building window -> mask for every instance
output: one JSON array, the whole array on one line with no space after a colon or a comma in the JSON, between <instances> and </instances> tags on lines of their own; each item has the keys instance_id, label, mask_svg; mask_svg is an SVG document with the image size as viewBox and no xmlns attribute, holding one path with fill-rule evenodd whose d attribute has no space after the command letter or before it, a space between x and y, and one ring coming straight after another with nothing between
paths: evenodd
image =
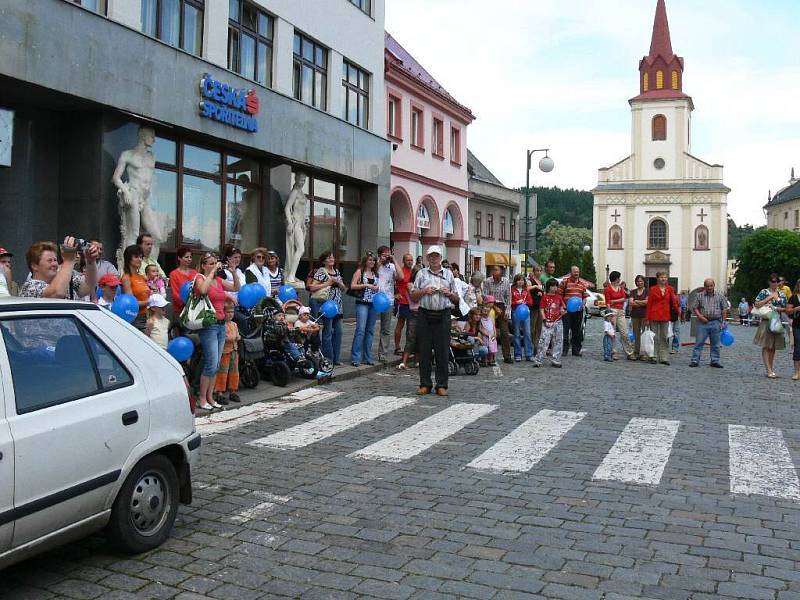
<instances>
[{"instance_id":1,"label":"building window","mask_svg":"<svg viewBox=\"0 0 800 600\"><path fill-rule=\"evenodd\" d=\"M327 110L327 76L328 50L314 41L299 33L294 34L294 68L293 77L294 97L298 100L321 110Z\"/></svg>"},{"instance_id":2,"label":"building window","mask_svg":"<svg viewBox=\"0 0 800 600\"><path fill-rule=\"evenodd\" d=\"M667 224L662 218L656 218L648 225L648 249L667 249Z\"/></svg>"},{"instance_id":3,"label":"building window","mask_svg":"<svg viewBox=\"0 0 800 600\"><path fill-rule=\"evenodd\" d=\"M228 35L228 68L248 78L268 87L272 86L272 59L273 49L272 45L274 25L273 17L248 2L241 0L230 0L230 5Z\"/></svg>"},{"instance_id":4,"label":"building window","mask_svg":"<svg viewBox=\"0 0 800 600\"><path fill-rule=\"evenodd\" d=\"M656 72L656 89L661 90L659 89L663 89L664 85L664 73L661 69Z\"/></svg>"},{"instance_id":5,"label":"building window","mask_svg":"<svg viewBox=\"0 0 800 600\"><path fill-rule=\"evenodd\" d=\"M360 259L361 242L360 238L361 228L361 199L360 190L354 186L338 184L332 181L308 177L304 191L309 199L307 211L308 232L304 257L307 265L315 265L316 258L327 249L333 251L338 261L354 264ZM350 274L356 269L351 268Z\"/></svg>"},{"instance_id":6,"label":"building window","mask_svg":"<svg viewBox=\"0 0 800 600\"><path fill-rule=\"evenodd\" d=\"M387 103L387 135L398 139L402 139L402 127L401 100L395 96L389 95Z\"/></svg>"},{"instance_id":7,"label":"building window","mask_svg":"<svg viewBox=\"0 0 800 600\"><path fill-rule=\"evenodd\" d=\"M667 138L667 130L666 132L667 122L665 115L655 115L652 120L652 141L665 141Z\"/></svg>"},{"instance_id":8,"label":"building window","mask_svg":"<svg viewBox=\"0 0 800 600\"><path fill-rule=\"evenodd\" d=\"M460 129L451 126L450 133L451 133L450 140L450 158L452 163L459 165L461 165L461 142Z\"/></svg>"},{"instance_id":9,"label":"building window","mask_svg":"<svg viewBox=\"0 0 800 600\"><path fill-rule=\"evenodd\" d=\"M699 225L695 230L694 241L695 239L695 250L709 250L709 235L708 228L703 225Z\"/></svg>"},{"instance_id":10,"label":"building window","mask_svg":"<svg viewBox=\"0 0 800 600\"><path fill-rule=\"evenodd\" d=\"M412 106L411 113L411 145L418 148L424 148L424 114L422 109Z\"/></svg>"},{"instance_id":11,"label":"building window","mask_svg":"<svg viewBox=\"0 0 800 600\"><path fill-rule=\"evenodd\" d=\"M476 211L475 216L475 236L478 238L482 237L482 214L480 211Z\"/></svg>"},{"instance_id":12,"label":"building window","mask_svg":"<svg viewBox=\"0 0 800 600\"><path fill-rule=\"evenodd\" d=\"M363 12L369 16L371 16L372 6L372 0L349 0L351 4L357 7Z\"/></svg>"},{"instance_id":13,"label":"building window","mask_svg":"<svg viewBox=\"0 0 800 600\"><path fill-rule=\"evenodd\" d=\"M794 213L794 227L795 229L800 228L800 210L795 210Z\"/></svg>"},{"instance_id":14,"label":"building window","mask_svg":"<svg viewBox=\"0 0 800 600\"><path fill-rule=\"evenodd\" d=\"M788 212L784 212L784 219L785 221L788 220Z\"/></svg>"},{"instance_id":15,"label":"building window","mask_svg":"<svg viewBox=\"0 0 800 600\"><path fill-rule=\"evenodd\" d=\"M141 14L142 32L195 55L200 56L202 51L202 40L204 0L141 0Z\"/></svg>"},{"instance_id":16,"label":"building window","mask_svg":"<svg viewBox=\"0 0 800 600\"><path fill-rule=\"evenodd\" d=\"M505 237L506 227L506 218L502 215L499 220L499 240L504 241L506 241L506 235Z\"/></svg>"},{"instance_id":17,"label":"building window","mask_svg":"<svg viewBox=\"0 0 800 600\"><path fill-rule=\"evenodd\" d=\"M517 239L517 235L516 231L517 223L515 219L511 217L510 224L510 240L515 243L516 243Z\"/></svg>"},{"instance_id":18,"label":"building window","mask_svg":"<svg viewBox=\"0 0 800 600\"><path fill-rule=\"evenodd\" d=\"M106 15L107 9L106 0L71 0L72 2L85 8L92 11L102 15Z\"/></svg>"},{"instance_id":19,"label":"building window","mask_svg":"<svg viewBox=\"0 0 800 600\"><path fill-rule=\"evenodd\" d=\"M444 158L443 141L444 124L442 119L434 117L433 119L432 134L432 153L439 158Z\"/></svg>"},{"instance_id":20,"label":"building window","mask_svg":"<svg viewBox=\"0 0 800 600\"><path fill-rule=\"evenodd\" d=\"M673 90L678 90L679 88L679 74L677 70L673 70L671 74L671 85Z\"/></svg>"},{"instance_id":21,"label":"building window","mask_svg":"<svg viewBox=\"0 0 800 600\"><path fill-rule=\"evenodd\" d=\"M618 225L613 225L609 231L609 235L608 250L619 250L623 249L622 240L622 228Z\"/></svg>"},{"instance_id":22,"label":"building window","mask_svg":"<svg viewBox=\"0 0 800 600\"><path fill-rule=\"evenodd\" d=\"M344 60L343 65L343 75L342 86L344 119L353 124L365 129L368 128L369 118L369 89L370 75L365 71Z\"/></svg>"},{"instance_id":23,"label":"building window","mask_svg":"<svg viewBox=\"0 0 800 600\"><path fill-rule=\"evenodd\" d=\"M649 91L649 73L645 72L643 75L643 84L642 82L643 91L645 92Z\"/></svg>"},{"instance_id":24,"label":"building window","mask_svg":"<svg viewBox=\"0 0 800 600\"><path fill-rule=\"evenodd\" d=\"M494 232L493 228L494 220L493 214L489 213L487 216L487 237L490 239L494 239Z\"/></svg>"}]
</instances>

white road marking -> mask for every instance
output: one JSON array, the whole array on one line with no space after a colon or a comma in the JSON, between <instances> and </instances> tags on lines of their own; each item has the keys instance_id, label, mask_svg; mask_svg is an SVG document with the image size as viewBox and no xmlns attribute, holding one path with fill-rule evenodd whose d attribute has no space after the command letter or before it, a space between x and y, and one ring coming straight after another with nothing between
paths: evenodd
<instances>
[{"instance_id":1,"label":"white road marking","mask_svg":"<svg viewBox=\"0 0 800 600\"><path fill-rule=\"evenodd\" d=\"M515 472L527 472L554 448L567 432L587 415L581 412L555 411L545 409L530 418L467 465L471 468L496 472L510 471Z\"/></svg>"},{"instance_id":2,"label":"white road marking","mask_svg":"<svg viewBox=\"0 0 800 600\"><path fill-rule=\"evenodd\" d=\"M500 366L498 365L497 365L493 367L493 372L495 377L503 377L503 372Z\"/></svg>"},{"instance_id":3,"label":"white road marking","mask_svg":"<svg viewBox=\"0 0 800 600\"><path fill-rule=\"evenodd\" d=\"M485 404L473 404L459 403L431 416L396 434L375 443L361 450L351 453L348 457L395 462L400 462L411 458L456 433L469 424L495 410L496 406Z\"/></svg>"},{"instance_id":4,"label":"white road marking","mask_svg":"<svg viewBox=\"0 0 800 600\"><path fill-rule=\"evenodd\" d=\"M196 430L204 437L208 437L234 429L251 422L270 419L280 416L293 409L318 403L340 396L341 392L325 390L317 387L296 392L277 401L269 401L252 404L195 419Z\"/></svg>"},{"instance_id":5,"label":"white road marking","mask_svg":"<svg viewBox=\"0 0 800 600\"><path fill-rule=\"evenodd\" d=\"M383 415L414 403L416 399L388 396L378 396L366 401L346 407L313 420L259 439L249 442L249 445L288 449L301 448L344 431L348 430Z\"/></svg>"},{"instance_id":6,"label":"white road marking","mask_svg":"<svg viewBox=\"0 0 800 600\"><path fill-rule=\"evenodd\" d=\"M278 496L265 492L257 491L253 491L252 494L265 500L251 507L246 508L234 515L229 517L232 522L241 524L255 520L260 520L272 512L279 504L283 504L290 501L291 497Z\"/></svg>"},{"instance_id":7,"label":"white road marking","mask_svg":"<svg viewBox=\"0 0 800 600\"><path fill-rule=\"evenodd\" d=\"M680 421L645 418L632 418L619 436L617 440L593 475L593 480L608 480L650 485L657 485L660 481L669 458L675 437L680 425Z\"/></svg>"},{"instance_id":8,"label":"white road marking","mask_svg":"<svg viewBox=\"0 0 800 600\"><path fill-rule=\"evenodd\" d=\"M524 383L527 380L523 377L521 377L513 380L511 383L513 385Z\"/></svg>"},{"instance_id":9,"label":"white road marking","mask_svg":"<svg viewBox=\"0 0 800 600\"><path fill-rule=\"evenodd\" d=\"M729 439L730 485L731 492L737 494L754 494L781 498L796 501L800 500L800 482L781 430L777 428L728 425Z\"/></svg>"}]
</instances>

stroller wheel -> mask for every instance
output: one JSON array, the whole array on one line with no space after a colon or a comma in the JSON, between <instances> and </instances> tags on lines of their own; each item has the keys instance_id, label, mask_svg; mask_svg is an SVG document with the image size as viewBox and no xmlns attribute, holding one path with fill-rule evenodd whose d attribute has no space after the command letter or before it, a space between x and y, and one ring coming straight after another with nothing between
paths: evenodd
<instances>
[{"instance_id":1,"label":"stroller wheel","mask_svg":"<svg viewBox=\"0 0 800 600\"><path fill-rule=\"evenodd\" d=\"M241 386L247 389L252 389L257 386L261 378L258 369L252 360L243 360L240 365L240 382Z\"/></svg>"},{"instance_id":2,"label":"stroller wheel","mask_svg":"<svg viewBox=\"0 0 800 600\"><path fill-rule=\"evenodd\" d=\"M333 372L334 366L332 361L326 357L320 354L319 356L313 357L317 364L318 374L329 375Z\"/></svg>"},{"instance_id":3,"label":"stroller wheel","mask_svg":"<svg viewBox=\"0 0 800 600\"><path fill-rule=\"evenodd\" d=\"M448 374L451 376L456 376L458 373L458 365L457 363L453 361L449 361L448 364Z\"/></svg>"},{"instance_id":4,"label":"stroller wheel","mask_svg":"<svg viewBox=\"0 0 800 600\"><path fill-rule=\"evenodd\" d=\"M305 365L300 368L300 372L303 377L309 379L315 379L319 370L318 363L316 358L308 354L304 355L305 361Z\"/></svg>"},{"instance_id":5,"label":"stroller wheel","mask_svg":"<svg viewBox=\"0 0 800 600\"><path fill-rule=\"evenodd\" d=\"M479 363L474 361L463 364L464 366L465 374L472 376L477 375L479 370Z\"/></svg>"},{"instance_id":6,"label":"stroller wheel","mask_svg":"<svg viewBox=\"0 0 800 600\"><path fill-rule=\"evenodd\" d=\"M279 387L285 387L288 383L291 377L291 372L288 366L285 362L274 362L270 368L270 375L273 384Z\"/></svg>"}]
</instances>

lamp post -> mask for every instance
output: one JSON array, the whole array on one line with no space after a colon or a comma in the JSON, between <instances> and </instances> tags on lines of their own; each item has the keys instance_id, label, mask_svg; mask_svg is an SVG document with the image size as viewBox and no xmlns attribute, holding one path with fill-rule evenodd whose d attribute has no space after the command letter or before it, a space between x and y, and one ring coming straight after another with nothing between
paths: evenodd
<instances>
[{"instance_id":1,"label":"lamp post","mask_svg":"<svg viewBox=\"0 0 800 600\"><path fill-rule=\"evenodd\" d=\"M554 161L548 155L549 149L536 149L532 150L527 150L526 165L525 211L525 230L523 248L523 252L525 256L525 272L526 276L530 254L536 250L535 245L535 230L534 228L533 248L530 243L531 239L530 226L531 221L537 219L530 217L530 181L531 159L532 155L539 152L544 152L545 156L539 161L539 168L542 172L547 173L551 172L554 167Z\"/></svg>"},{"instance_id":2,"label":"lamp post","mask_svg":"<svg viewBox=\"0 0 800 600\"><path fill-rule=\"evenodd\" d=\"M512 256L514 236L510 235L509 236L508 264L509 265L508 276L510 277L513 266L512 260ZM514 221L516 215L518 218L518 213L516 214L512 211L510 211L509 216L509 229Z\"/></svg>"}]
</instances>

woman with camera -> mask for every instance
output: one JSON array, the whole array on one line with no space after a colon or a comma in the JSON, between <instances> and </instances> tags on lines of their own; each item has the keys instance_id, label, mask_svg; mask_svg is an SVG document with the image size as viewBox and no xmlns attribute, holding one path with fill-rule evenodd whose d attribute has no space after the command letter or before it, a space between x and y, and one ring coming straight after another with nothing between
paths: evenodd
<instances>
[{"instance_id":1,"label":"woman with camera","mask_svg":"<svg viewBox=\"0 0 800 600\"><path fill-rule=\"evenodd\" d=\"M76 239L67 235L61 246L62 264L58 264L57 247L54 242L37 242L31 246L26 254L26 260L32 276L22 287L19 295L23 297L46 298L60 298L77 299L83 296L93 294L96 287L96 260L99 253L94 245L85 245L83 250L86 262L85 272L83 276L74 271L79 249L76 245Z\"/></svg>"},{"instance_id":2,"label":"woman with camera","mask_svg":"<svg viewBox=\"0 0 800 600\"><path fill-rule=\"evenodd\" d=\"M200 273L195 277L192 293L198 297L207 296L214 309L218 321L198 331L203 351L203 367L200 380L200 388L198 406L202 409L208 410L221 407L213 398L215 380L226 337L224 305L227 297L220 274L225 274L223 266L216 254L212 252L207 252L202 257L200 263ZM235 277L233 281L233 291L238 292L240 288L239 278Z\"/></svg>"}]
</instances>

